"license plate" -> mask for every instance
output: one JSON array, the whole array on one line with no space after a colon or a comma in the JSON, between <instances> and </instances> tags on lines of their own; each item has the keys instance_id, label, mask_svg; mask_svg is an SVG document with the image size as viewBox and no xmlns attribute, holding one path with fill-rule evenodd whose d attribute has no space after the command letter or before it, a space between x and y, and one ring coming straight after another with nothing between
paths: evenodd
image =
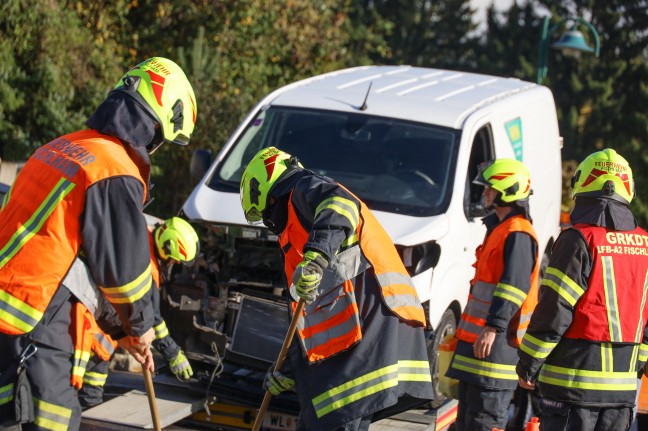
<instances>
[{"instance_id":1,"label":"license plate","mask_svg":"<svg viewBox=\"0 0 648 431\"><path fill-rule=\"evenodd\" d=\"M287 414L270 412L266 412L264 416L262 427L265 430L296 430L297 421L297 417Z\"/></svg>"}]
</instances>

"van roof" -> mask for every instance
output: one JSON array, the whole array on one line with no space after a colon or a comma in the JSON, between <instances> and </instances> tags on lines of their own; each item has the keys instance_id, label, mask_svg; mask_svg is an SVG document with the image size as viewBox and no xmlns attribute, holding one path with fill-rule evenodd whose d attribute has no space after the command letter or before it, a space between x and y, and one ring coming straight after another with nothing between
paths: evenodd
<instances>
[{"instance_id":1,"label":"van roof","mask_svg":"<svg viewBox=\"0 0 648 431\"><path fill-rule=\"evenodd\" d=\"M456 129L460 128L467 116L481 107L518 93L541 87L533 83L513 78L507 78L464 72L406 66L363 66L328 73L299 81L281 88L270 94L262 103L285 106L295 106L319 109L349 111L435 124ZM366 110L359 109L366 97ZM367 91L371 83L371 87L368 96Z\"/></svg>"}]
</instances>

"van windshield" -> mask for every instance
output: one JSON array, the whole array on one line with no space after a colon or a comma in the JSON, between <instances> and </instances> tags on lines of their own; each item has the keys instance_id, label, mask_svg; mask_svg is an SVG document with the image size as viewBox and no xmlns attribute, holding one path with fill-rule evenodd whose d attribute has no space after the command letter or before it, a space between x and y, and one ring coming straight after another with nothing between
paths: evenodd
<instances>
[{"instance_id":1,"label":"van windshield","mask_svg":"<svg viewBox=\"0 0 648 431\"><path fill-rule=\"evenodd\" d=\"M208 186L216 190L237 192L244 168L254 155L262 148L274 146L298 158L306 168L333 179L343 185L363 200L370 209L414 216L432 216L445 212L450 200L460 132L452 129L388 118L352 113L274 106L262 110L241 135L210 179Z\"/></svg>"}]
</instances>

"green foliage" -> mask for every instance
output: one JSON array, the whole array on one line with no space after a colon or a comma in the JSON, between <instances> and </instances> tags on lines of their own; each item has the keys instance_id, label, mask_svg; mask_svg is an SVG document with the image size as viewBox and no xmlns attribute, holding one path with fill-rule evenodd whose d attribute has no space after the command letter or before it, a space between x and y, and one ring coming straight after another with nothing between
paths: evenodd
<instances>
[{"instance_id":1,"label":"green foliage","mask_svg":"<svg viewBox=\"0 0 648 431\"><path fill-rule=\"evenodd\" d=\"M2 77L0 84L0 157L10 160L24 159L38 146L62 134L82 127L87 117L106 94L107 84L117 78L118 64L114 61L113 44L95 45L89 30L82 27L76 13L62 8L55 2L45 1L11 0L0 4L0 73Z\"/></svg>"},{"instance_id":2,"label":"green foliage","mask_svg":"<svg viewBox=\"0 0 648 431\"><path fill-rule=\"evenodd\" d=\"M10 0L0 3L0 157L6 160L24 160L36 147L60 135L79 129L126 69L151 56L166 56L182 65L194 87L198 105L198 123L190 147L164 146L153 156L154 203L146 210L165 218L178 211L194 184L187 171L193 149L208 148L216 155L243 118L265 94L285 84L320 73L363 64L405 64L481 72L535 81L542 17L550 11L552 25L571 14L589 20L601 36L601 57L585 56L577 60L566 58L553 49L549 51L547 84L557 101L564 160L580 160L591 152L608 146L616 149L631 162L637 183L637 199L632 204L643 225L648 225L648 153L645 148L648 137L648 0L518 0L500 15L490 8L484 33L476 33L468 0L283 0L274 2L261 0ZM581 28L586 38L592 43L588 30ZM565 28L552 35L555 40Z\"/></svg>"}]
</instances>

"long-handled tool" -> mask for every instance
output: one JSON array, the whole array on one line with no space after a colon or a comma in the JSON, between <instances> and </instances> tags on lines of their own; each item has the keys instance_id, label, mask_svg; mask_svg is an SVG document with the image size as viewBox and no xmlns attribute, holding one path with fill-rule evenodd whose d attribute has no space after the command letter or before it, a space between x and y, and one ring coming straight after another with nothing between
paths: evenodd
<instances>
[{"instance_id":1,"label":"long-handled tool","mask_svg":"<svg viewBox=\"0 0 648 431\"><path fill-rule=\"evenodd\" d=\"M142 365L142 369L144 377L146 390L152 418L153 423L153 427L155 431L160 431L162 430L159 419L155 396L155 393L151 373L149 369Z\"/></svg>"},{"instance_id":2,"label":"long-handled tool","mask_svg":"<svg viewBox=\"0 0 648 431\"><path fill-rule=\"evenodd\" d=\"M294 313L280 352L276 361L274 371L280 371L287 355L288 348L289 348L295 333L297 325L302 313L305 303L304 299L300 299ZM272 394L266 390L262 403L256 416L252 431L258 431L263 421L263 418L269 404Z\"/></svg>"}]
</instances>

